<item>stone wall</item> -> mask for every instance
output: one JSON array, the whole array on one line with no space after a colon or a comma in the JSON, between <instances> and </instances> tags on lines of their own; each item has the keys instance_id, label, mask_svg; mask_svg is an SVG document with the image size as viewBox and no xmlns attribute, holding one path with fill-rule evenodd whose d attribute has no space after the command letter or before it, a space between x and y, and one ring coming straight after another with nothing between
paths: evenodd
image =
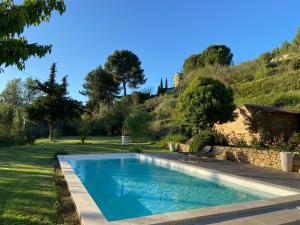
<instances>
[{"instance_id":1,"label":"stone wall","mask_svg":"<svg viewBox=\"0 0 300 225\"><path fill-rule=\"evenodd\" d=\"M215 149L219 151L222 151L222 153L214 157L217 159L224 160L229 160L234 161L240 163L245 163L250 164L255 166L266 167L270 168L281 169L280 155L280 151L270 150L262 150L248 147L244 147L214 146L214 150ZM294 153L294 166L293 171L298 172L299 172L300 166L300 154L298 153Z\"/></svg>"},{"instance_id":2,"label":"stone wall","mask_svg":"<svg viewBox=\"0 0 300 225\"><path fill-rule=\"evenodd\" d=\"M272 168L281 169L280 154L280 150L265 150L257 149L249 147L242 147L220 146L214 146L213 148L219 152L223 152L215 156L216 159L223 160L228 160L240 163L244 163L249 164L256 166ZM294 153L294 165L293 172L300 172L300 153ZM176 145L177 151L185 152L189 152L189 145L187 144L177 143Z\"/></svg>"}]
</instances>

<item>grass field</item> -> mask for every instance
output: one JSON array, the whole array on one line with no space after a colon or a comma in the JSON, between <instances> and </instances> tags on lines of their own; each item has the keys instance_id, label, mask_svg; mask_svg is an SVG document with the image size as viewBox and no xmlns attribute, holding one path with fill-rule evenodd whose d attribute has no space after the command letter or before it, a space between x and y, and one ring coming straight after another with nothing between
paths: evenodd
<instances>
[{"instance_id":1,"label":"grass field","mask_svg":"<svg viewBox=\"0 0 300 225\"><path fill-rule=\"evenodd\" d=\"M158 144L132 144L126 148L120 145L120 137L89 137L86 145L81 145L79 139L75 137L70 137L61 139L51 143L45 139L38 140L35 145L4 147L0 148L0 225L39 225L76 224L75 218L68 218L73 215L72 209L68 210L66 204L62 210L62 205L64 205L64 196L59 196L64 193L60 185L59 172L55 169L54 162L55 154L62 153L68 154L77 153L112 152L123 152L141 150L144 152L162 151Z\"/></svg>"}]
</instances>

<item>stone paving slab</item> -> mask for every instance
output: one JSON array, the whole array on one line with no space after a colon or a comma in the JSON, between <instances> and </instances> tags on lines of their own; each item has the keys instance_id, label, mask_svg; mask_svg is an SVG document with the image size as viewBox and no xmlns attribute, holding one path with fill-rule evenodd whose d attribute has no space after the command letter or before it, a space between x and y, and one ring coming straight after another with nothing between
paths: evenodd
<instances>
[{"instance_id":1,"label":"stone paving slab","mask_svg":"<svg viewBox=\"0 0 300 225\"><path fill-rule=\"evenodd\" d=\"M300 225L300 206L299 202L292 202L288 205L280 206L272 208L259 210L252 212L241 213L236 215L222 216L208 219L203 221L188 223L181 223L187 225L262 225ZM244 177L287 187L300 189L300 173L288 173L275 169L257 167L246 164L239 164L234 162L211 159L200 159L199 162L192 162L184 161L184 163L206 168L230 174ZM182 157L177 154L171 154L151 153L150 155L177 161L182 161Z\"/></svg>"},{"instance_id":2,"label":"stone paving slab","mask_svg":"<svg viewBox=\"0 0 300 225\"><path fill-rule=\"evenodd\" d=\"M235 162L212 159L200 159L199 162L194 162L182 161L182 157L176 153L165 154L163 153L147 153L147 154L167 159L175 160L179 160L182 162L209 169L215 170L226 173L244 177L246 178L258 180L265 182L288 187L293 188L300 189L300 173L294 172L283 172L277 169L259 167L246 164L240 164Z\"/></svg>"}]
</instances>

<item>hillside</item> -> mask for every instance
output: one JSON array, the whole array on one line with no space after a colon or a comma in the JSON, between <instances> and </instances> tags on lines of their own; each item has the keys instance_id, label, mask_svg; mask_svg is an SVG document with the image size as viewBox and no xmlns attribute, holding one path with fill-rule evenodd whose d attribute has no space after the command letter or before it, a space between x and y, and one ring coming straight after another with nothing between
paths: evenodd
<instances>
[{"instance_id":1,"label":"hillside","mask_svg":"<svg viewBox=\"0 0 300 225\"><path fill-rule=\"evenodd\" d=\"M187 72L183 76L183 81L181 87L183 88L196 76L210 76L221 81L234 89L235 97L235 101L237 105L248 103L267 105L278 107L293 111L300 112L300 29L291 43L285 41L280 48L274 48L271 52L266 52L254 59L234 66L228 66L210 65L208 66L195 68Z\"/></svg>"}]
</instances>

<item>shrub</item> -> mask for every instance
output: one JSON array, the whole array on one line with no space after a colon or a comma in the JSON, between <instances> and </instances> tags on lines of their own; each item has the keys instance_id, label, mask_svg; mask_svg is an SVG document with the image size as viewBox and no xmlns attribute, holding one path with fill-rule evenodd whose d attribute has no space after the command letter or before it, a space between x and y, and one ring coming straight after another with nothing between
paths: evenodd
<instances>
[{"instance_id":1,"label":"shrub","mask_svg":"<svg viewBox=\"0 0 300 225\"><path fill-rule=\"evenodd\" d=\"M78 131L79 136L81 141L81 144L84 144L87 137L91 131L91 125L90 118L87 114L83 114L81 118L81 120L79 124Z\"/></svg>"},{"instance_id":2,"label":"shrub","mask_svg":"<svg viewBox=\"0 0 300 225\"><path fill-rule=\"evenodd\" d=\"M164 137L161 141L161 142L163 148L168 142L172 142L181 143L186 141L188 139L182 135L177 133L178 134L170 134Z\"/></svg>"},{"instance_id":3,"label":"shrub","mask_svg":"<svg viewBox=\"0 0 300 225\"><path fill-rule=\"evenodd\" d=\"M197 152L202 150L205 146L209 145L213 145L215 141L214 139L214 135L212 131L208 130L203 130L205 131L202 131L198 134L194 136L193 135L192 141L190 147L191 151L193 152Z\"/></svg>"},{"instance_id":4,"label":"shrub","mask_svg":"<svg viewBox=\"0 0 300 225\"><path fill-rule=\"evenodd\" d=\"M233 91L229 88L219 81L208 77L196 77L190 84L183 94L180 95L178 106L179 111L180 111L185 123L186 123L197 130L204 129L208 127L212 127L215 122L223 123L234 118L233 111L235 108L233 101Z\"/></svg>"},{"instance_id":5,"label":"shrub","mask_svg":"<svg viewBox=\"0 0 300 225\"><path fill-rule=\"evenodd\" d=\"M140 107L136 107L138 108L133 108L125 120L123 126L129 129L131 138L134 142L144 142L148 140L149 130L149 123L151 119L151 117L149 113L144 109Z\"/></svg>"},{"instance_id":6,"label":"shrub","mask_svg":"<svg viewBox=\"0 0 300 225\"><path fill-rule=\"evenodd\" d=\"M229 142L228 144L228 140L226 136L220 132L216 131L213 131L212 134L214 138L214 145L223 146L228 146Z\"/></svg>"},{"instance_id":7,"label":"shrub","mask_svg":"<svg viewBox=\"0 0 300 225\"><path fill-rule=\"evenodd\" d=\"M168 134L175 134L179 132L180 132L181 128L179 124L176 121L168 119L163 119L165 120L157 120L153 121L150 125L151 134L154 139L159 139L163 136L165 136Z\"/></svg>"},{"instance_id":8,"label":"shrub","mask_svg":"<svg viewBox=\"0 0 300 225\"><path fill-rule=\"evenodd\" d=\"M297 70L300 69L300 59L298 58L294 59L290 62L290 65L293 70Z\"/></svg>"}]
</instances>

